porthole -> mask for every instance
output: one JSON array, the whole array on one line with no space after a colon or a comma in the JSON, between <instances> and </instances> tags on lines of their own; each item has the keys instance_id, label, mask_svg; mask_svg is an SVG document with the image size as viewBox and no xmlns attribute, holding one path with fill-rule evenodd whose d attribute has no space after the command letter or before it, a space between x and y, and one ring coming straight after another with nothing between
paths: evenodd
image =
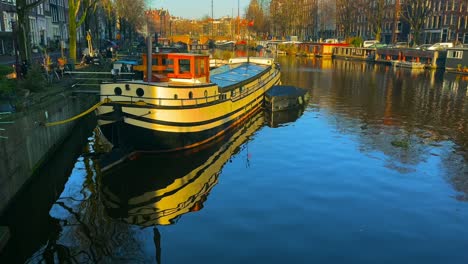
<instances>
[{"instance_id":1,"label":"porthole","mask_svg":"<svg viewBox=\"0 0 468 264\"><path fill-rule=\"evenodd\" d=\"M174 99L178 99L178 95L176 94L174 94Z\"/></svg>"},{"instance_id":2,"label":"porthole","mask_svg":"<svg viewBox=\"0 0 468 264\"><path fill-rule=\"evenodd\" d=\"M188 95L189 99L192 99L193 97L193 93L190 91Z\"/></svg>"},{"instance_id":3,"label":"porthole","mask_svg":"<svg viewBox=\"0 0 468 264\"><path fill-rule=\"evenodd\" d=\"M142 97L144 94L144 90L142 88L138 88L136 91L137 96Z\"/></svg>"},{"instance_id":4,"label":"porthole","mask_svg":"<svg viewBox=\"0 0 468 264\"><path fill-rule=\"evenodd\" d=\"M115 87L114 91L115 95L120 96L122 93L122 89L119 87Z\"/></svg>"}]
</instances>

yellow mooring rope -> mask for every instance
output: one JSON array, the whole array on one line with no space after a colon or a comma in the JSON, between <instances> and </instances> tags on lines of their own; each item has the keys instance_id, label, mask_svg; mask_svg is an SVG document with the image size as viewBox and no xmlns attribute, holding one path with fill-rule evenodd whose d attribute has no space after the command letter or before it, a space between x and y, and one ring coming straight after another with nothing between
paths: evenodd
<instances>
[{"instance_id":1,"label":"yellow mooring rope","mask_svg":"<svg viewBox=\"0 0 468 264\"><path fill-rule=\"evenodd\" d=\"M65 120L53 122L45 123L44 125L47 127L49 127L64 124L72 121L82 117L90 113L103 104L111 101L111 100L107 98L102 101L96 104L89 109L82 113L80 113L80 114Z\"/></svg>"}]
</instances>

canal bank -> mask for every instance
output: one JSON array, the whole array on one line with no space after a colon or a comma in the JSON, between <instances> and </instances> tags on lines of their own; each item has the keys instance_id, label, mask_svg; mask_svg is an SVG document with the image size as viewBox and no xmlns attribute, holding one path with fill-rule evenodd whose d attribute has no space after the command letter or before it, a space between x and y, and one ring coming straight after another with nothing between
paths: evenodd
<instances>
[{"instance_id":1,"label":"canal bank","mask_svg":"<svg viewBox=\"0 0 468 264\"><path fill-rule=\"evenodd\" d=\"M29 180L30 181L37 168L39 168L75 128L76 121L56 126L46 127L44 124L48 122L52 122L66 119L76 115L88 109L98 101L97 96L88 94L76 94L70 90L47 96L42 101L31 106L28 110L13 114L9 119L12 123L3 126L2 136L6 137L0 141L0 156L3 157L0 161L0 215L2 215L7 206Z\"/></svg>"}]
</instances>

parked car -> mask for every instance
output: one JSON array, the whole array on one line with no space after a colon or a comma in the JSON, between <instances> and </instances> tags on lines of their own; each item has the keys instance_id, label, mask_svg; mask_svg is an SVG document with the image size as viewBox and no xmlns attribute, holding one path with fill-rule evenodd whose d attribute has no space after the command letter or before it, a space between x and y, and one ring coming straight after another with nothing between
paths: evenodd
<instances>
[{"instance_id":1,"label":"parked car","mask_svg":"<svg viewBox=\"0 0 468 264\"><path fill-rule=\"evenodd\" d=\"M396 48L408 48L409 46L410 45L406 42L396 42L393 47Z\"/></svg>"},{"instance_id":2,"label":"parked car","mask_svg":"<svg viewBox=\"0 0 468 264\"><path fill-rule=\"evenodd\" d=\"M363 42L363 46L364 48L369 47L376 44L381 43L377 40L367 40Z\"/></svg>"},{"instance_id":3,"label":"parked car","mask_svg":"<svg viewBox=\"0 0 468 264\"><path fill-rule=\"evenodd\" d=\"M436 43L426 49L429 50L438 50L442 49L451 48L453 47L453 43L448 42L442 43L443 42L439 43Z\"/></svg>"},{"instance_id":4,"label":"parked car","mask_svg":"<svg viewBox=\"0 0 468 264\"><path fill-rule=\"evenodd\" d=\"M427 50L430 46L431 48L432 44L421 44L423 45L418 45L420 46L416 47L416 49L421 50Z\"/></svg>"}]
</instances>

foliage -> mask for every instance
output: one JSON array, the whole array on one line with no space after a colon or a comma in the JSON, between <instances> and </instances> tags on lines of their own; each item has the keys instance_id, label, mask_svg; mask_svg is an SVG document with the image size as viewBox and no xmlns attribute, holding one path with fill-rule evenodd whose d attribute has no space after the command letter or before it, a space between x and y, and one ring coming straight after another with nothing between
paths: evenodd
<instances>
[{"instance_id":1,"label":"foliage","mask_svg":"<svg viewBox=\"0 0 468 264\"><path fill-rule=\"evenodd\" d=\"M0 65L0 96L4 95L8 95L13 93L15 85L15 81L7 78L6 75L13 73L14 69L10 66L2 65Z\"/></svg>"},{"instance_id":2,"label":"foliage","mask_svg":"<svg viewBox=\"0 0 468 264\"><path fill-rule=\"evenodd\" d=\"M391 142L392 146L401 148L406 149L408 149L410 146L410 142L407 140L403 140L403 139L401 140L395 140Z\"/></svg>"},{"instance_id":3,"label":"foliage","mask_svg":"<svg viewBox=\"0 0 468 264\"><path fill-rule=\"evenodd\" d=\"M292 55L297 53L298 52L298 48L297 45L291 44L279 44L278 46L278 50L283 51L285 51L288 55Z\"/></svg>"},{"instance_id":4,"label":"foliage","mask_svg":"<svg viewBox=\"0 0 468 264\"><path fill-rule=\"evenodd\" d=\"M19 88L30 90L32 92L37 92L42 91L46 89L47 85L44 73L42 66L41 66L37 64L33 64L28 70L27 74L25 79L19 81Z\"/></svg>"},{"instance_id":5,"label":"foliage","mask_svg":"<svg viewBox=\"0 0 468 264\"><path fill-rule=\"evenodd\" d=\"M359 37L356 37L349 38L345 41L355 47L361 47L363 43L363 41L362 37L358 36Z\"/></svg>"},{"instance_id":6,"label":"foliage","mask_svg":"<svg viewBox=\"0 0 468 264\"><path fill-rule=\"evenodd\" d=\"M6 75L7 75L14 72L14 68L10 66L6 65L0 65L0 79L4 78L5 76Z\"/></svg>"}]
</instances>

